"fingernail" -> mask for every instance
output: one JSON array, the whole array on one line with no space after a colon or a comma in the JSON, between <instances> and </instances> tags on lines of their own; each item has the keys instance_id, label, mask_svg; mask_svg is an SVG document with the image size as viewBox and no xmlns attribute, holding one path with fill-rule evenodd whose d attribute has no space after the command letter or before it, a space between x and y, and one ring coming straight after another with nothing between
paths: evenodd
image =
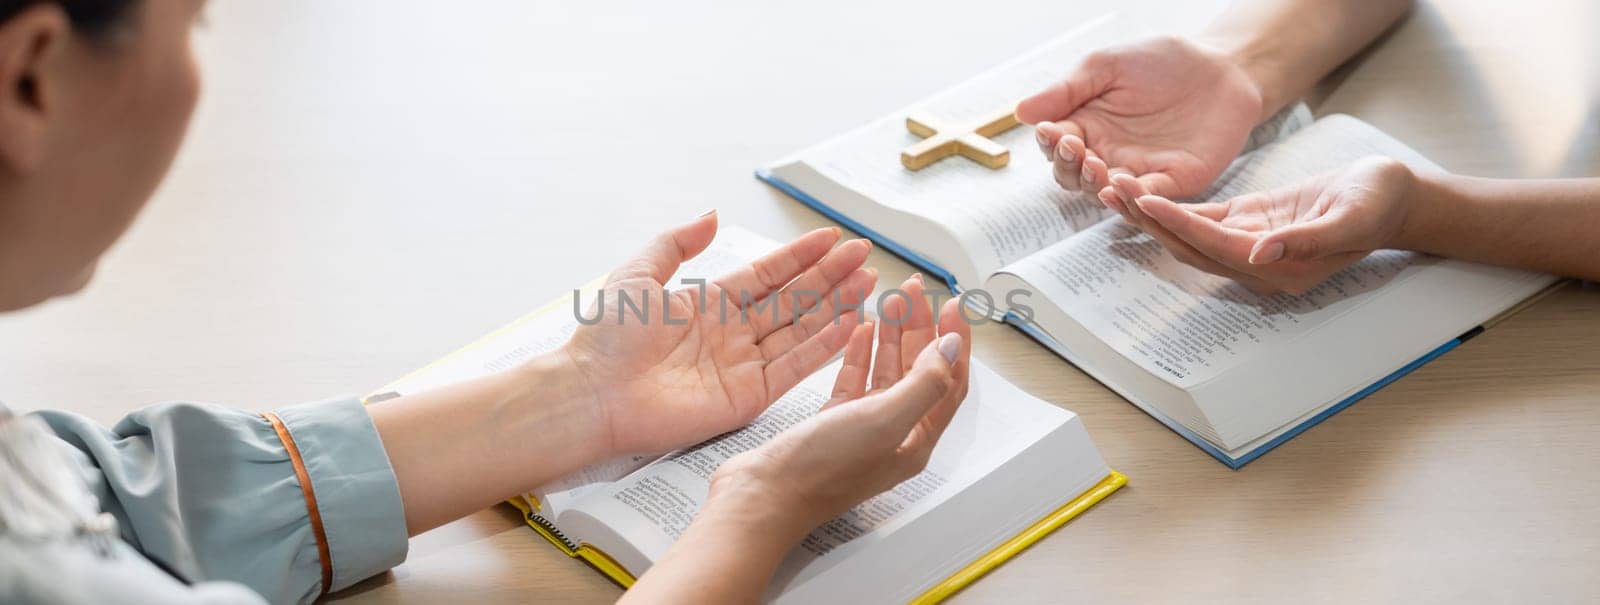
<instances>
[{"instance_id":1,"label":"fingernail","mask_svg":"<svg viewBox=\"0 0 1600 605\"><path fill-rule=\"evenodd\" d=\"M1285 252L1285 246L1283 242L1273 242L1258 249L1250 256L1249 260L1250 264L1257 265L1268 264L1280 260L1283 256Z\"/></svg>"},{"instance_id":2,"label":"fingernail","mask_svg":"<svg viewBox=\"0 0 1600 605\"><path fill-rule=\"evenodd\" d=\"M957 333L951 332L941 337L937 347L940 354L948 363L952 364L956 363L956 359L961 350L962 344L962 337Z\"/></svg>"},{"instance_id":3,"label":"fingernail","mask_svg":"<svg viewBox=\"0 0 1600 605\"><path fill-rule=\"evenodd\" d=\"M1057 145L1057 152L1061 160L1068 162L1074 161L1075 155L1064 139Z\"/></svg>"},{"instance_id":4,"label":"fingernail","mask_svg":"<svg viewBox=\"0 0 1600 605\"><path fill-rule=\"evenodd\" d=\"M1035 128L1036 140L1037 144L1043 147L1048 145L1049 143L1048 137L1043 128L1043 124L1042 122Z\"/></svg>"},{"instance_id":5,"label":"fingernail","mask_svg":"<svg viewBox=\"0 0 1600 605\"><path fill-rule=\"evenodd\" d=\"M1094 172L1086 161L1082 166L1080 173L1081 181L1086 185L1091 185L1095 183Z\"/></svg>"},{"instance_id":6,"label":"fingernail","mask_svg":"<svg viewBox=\"0 0 1600 605\"><path fill-rule=\"evenodd\" d=\"M698 215L697 218L702 218L706 216L714 214L717 210L714 208L705 211Z\"/></svg>"},{"instance_id":7,"label":"fingernail","mask_svg":"<svg viewBox=\"0 0 1600 605\"><path fill-rule=\"evenodd\" d=\"M1107 208L1120 212L1122 211L1118 206L1122 204L1121 196L1114 195L1108 196L1101 194L1097 194L1096 196L1102 203Z\"/></svg>"},{"instance_id":8,"label":"fingernail","mask_svg":"<svg viewBox=\"0 0 1600 605\"><path fill-rule=\"evenodd\" d=\"M920 283L922 280L922 275L920 272L916 272L909 278Z\"/></svg>"},{"instance_id":9,"label":"fingernail","mask_svg":"<svg viewBox=\"0 0 1600 605\"><path fill-rule=\"evenodd\" d=\"M836 240L842 238L844 234L841 228L837 226L834 226L829 228L833 233Z\"/></svg>"}]
</instances>

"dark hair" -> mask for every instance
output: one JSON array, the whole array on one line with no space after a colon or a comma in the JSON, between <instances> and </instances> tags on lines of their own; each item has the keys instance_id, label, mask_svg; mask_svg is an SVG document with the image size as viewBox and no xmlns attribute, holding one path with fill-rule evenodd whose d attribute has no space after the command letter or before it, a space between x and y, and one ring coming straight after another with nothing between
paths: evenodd
<instances>
[{"instance_id":1,"label":"dark hair","mask_svg":"<svg viewBox=\"0 0 1600 605\"><path fill-rule=\"evenodd\" d=\"M131 13L133 8L141 0L0 0L0 23L8 20L27 7L48 2L60 6L66 14L75 29L87 35L99 35L119 24Z\"/></svg>"}]
</instances>

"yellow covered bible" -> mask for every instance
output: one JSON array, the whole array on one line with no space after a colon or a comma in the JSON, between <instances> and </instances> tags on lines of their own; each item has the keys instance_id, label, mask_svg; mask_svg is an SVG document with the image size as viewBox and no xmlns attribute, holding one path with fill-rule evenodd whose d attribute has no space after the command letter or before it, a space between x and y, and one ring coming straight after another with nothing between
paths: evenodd
<instances>
[{"instance_id":1,"label":"yellow covered bible","mask_svg":"<svg viewBox=\"0 0 1600 605\"><path fill-rule=\"evenodd\" d=\"M772 580L765 599L770 602L931 603L942 600L1116 491L1128 480L1107 466L1076 414L1032 397L975 359L969 396L944 434L925 471L814 530L789 555ZM652 456L633 456L595 465L512 500L530 526L557 548L586 562L626 588L652 565L687 527L706 496L711 474L726 459L755 447L812 414L828 397L839 366L835 361L793 388L748 426L685 449ZM579 324L571 294L370 395L371 403L507 369L532 356L561 345ZM712 247L682 267L677 278L716 277L777 247L777 243L734 227L724 227ZM598 281L579 291L584 305L593 300Z\"/></svg>"}]
</instances>

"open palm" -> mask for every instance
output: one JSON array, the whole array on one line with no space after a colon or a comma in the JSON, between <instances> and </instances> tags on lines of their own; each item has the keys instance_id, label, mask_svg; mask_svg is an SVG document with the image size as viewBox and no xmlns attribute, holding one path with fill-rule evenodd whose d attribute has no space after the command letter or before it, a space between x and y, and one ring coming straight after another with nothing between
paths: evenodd
<instances>
[{"instance_id":1,"label":"open palm","mask_svg":"<svg viewBox=\"0 0 1600 605\"><path fill-rule=\"evenodd\" d=\"M863 240L854 240L834 248L840 233L831 229L814 231L740 269L698 288L667 291L666 284L682 262L704 251L716 233L716 215L710 215L657 237L639 256L609 276L599 298L599 320L579 328L564 348L588 383L614 452L657 452L696 442L747 423L793 386L827 362L844 347L860 316L855 309L836 314L838 306L857 306L875 285L876 273L861 267L871 247ZM633 305L620 303L624 295Z\"/></svg>"},{"instance_id":2,"label":"open palm","mask_svg":"<svg viewBox=\"0 0 1600 605\"><path fill-rule=\"evenodd\" d=\"M1036 124L1040 149L1052 160L1056 180L1066 189L1096 192L1109 185L1111 172L1131 172L1152 192L1172 199L1199 196L1242 150L1262 113L1262 95L1247 74L1221 53L1176 37L1164 37L1092 53L1063 81L1019 103L1016 114L1024 122Z\"/></svg>"},{"instance_id":3,"label":"open palm","mask_svg":"<svg viewBox=\"0 0 1600 605\"><path fill-rule=\"evenodd\" d=\"M728 484L756 485L762 499L776 504L772 508L801 519L796 525L807 530L837 516L858 503L896 485L923 470L934 447L966 397L970 366L971 328L961 315L960 299L949 299L936 313L925 296L919 276L903 282L898 290L906 295L886 298L875 355L871 322L855 330L846 346L830 400L812 417L759 446L732 459L719 468L711 483L713 495L732 488Z\"/></svg>"},{"instance_id":4,"label":"open palm","mask_svg":"<svg viewBox=\"0 0 1600 605\"><path fill-rule=\"evenodd\" d=\"M1182 261L1207 271L1239 279L1256 290L1302 292L1395 240L1404 224L1408 207L1405 201L1412 173L1405 165L1391 158L1373 157L1290 186L1238 196L1220 203L1176 204L1159 196L1143 195L1128 177L1118 177L1117 189L1125 196L1137 200L1138 207L1160 226L1151 232Z\"/></svg>"}]
</instances>

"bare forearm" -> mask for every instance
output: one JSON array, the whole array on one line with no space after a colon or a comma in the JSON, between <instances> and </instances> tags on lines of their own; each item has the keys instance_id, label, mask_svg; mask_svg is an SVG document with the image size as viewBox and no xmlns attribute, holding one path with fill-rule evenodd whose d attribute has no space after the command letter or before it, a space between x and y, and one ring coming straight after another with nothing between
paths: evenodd
<instances>
[{"instance_id":1,"label":"bare forearm","mask_svg":"<svg viewBox=\"0 0 1600 605\"><path fill-rule=\"evenodd\" d=\"M621 602L631 605L677 603L757 603L763 594L779 564L811 527L810 521L796 519L796 503L769 503L761 494L714 496L699 512L691 525L662 558L624 596Z\"/></svg>"},{"instance_id":2,"label":"bare forearm","mask_svg":"<svg viewBox=\"0 0 1600 605\"><path fill-rule=\"evenodd\" d=\"M1406 220L1394 246L1449 257L1600 281L1600 178L1505 180L1442 174L1417 174L1410 196Z\"/></svg>"},{"instance_id":3,"label":"bare forearm","mask_svg":"<svg viewBox=\"0 0 1600 605\"><path fill-rule=\"evenodd\" d=\"M1375 39L1386 29L1403 17L1413 4L1412 0L1237 0L1198 37L1199 41L1228 53L1254 78L1263 93L1263 120L1301 97L1326 75Z\"/></svg>"},{"instance_id":4,"label":"bare forearm","mask_svg":"<svg viewBox=\"0 0 1600 605\"><path fill-rule=\"evenodd\" d=\"M603 457L594 408L582 379L570 373L560 352L542 356L516 369L488 377L375 404L368 407L397 477L410 533L414 535L473 512L557 478Z\"/></svg>"}]
</instances>

